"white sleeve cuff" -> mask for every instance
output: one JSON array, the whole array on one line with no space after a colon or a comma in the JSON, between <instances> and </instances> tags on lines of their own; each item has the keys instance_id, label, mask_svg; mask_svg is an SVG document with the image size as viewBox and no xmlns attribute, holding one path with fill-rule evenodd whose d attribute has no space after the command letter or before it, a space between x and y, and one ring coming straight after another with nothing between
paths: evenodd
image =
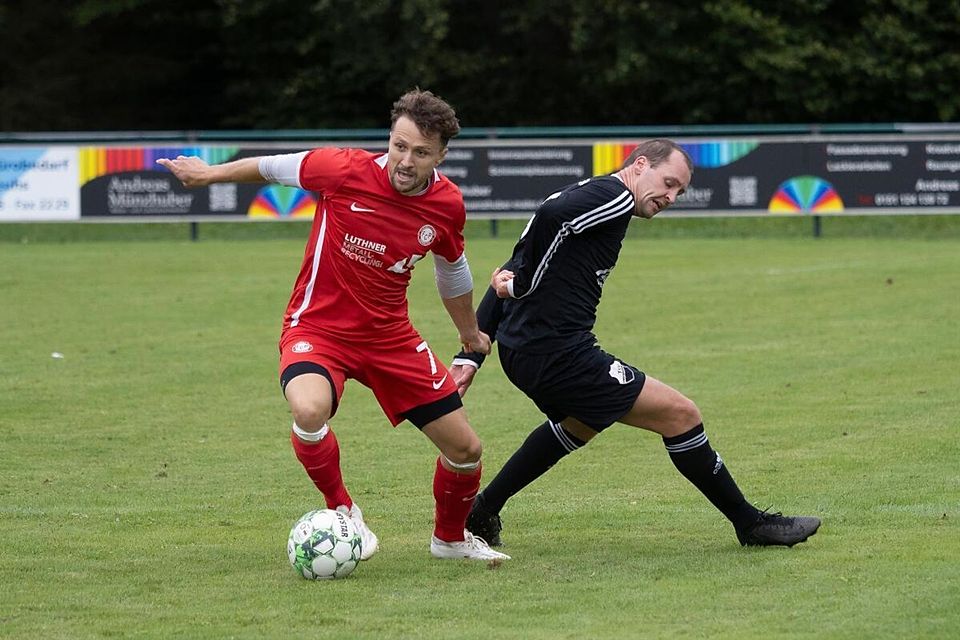
<instances>
[{"instance_id":1,"label":"white sleeve cuff","mask_svg":"<svg viewBox=\"0 0 960 640\"><path fill-rule=\"evenodd\" d=\"M466 366L470 366L475 369L479 369L479 364L472 360L465 358L461 358L455 357L450 365L454 366L459 365Z\"/></svg>"},{"instance_id":2,"label":"white sleeve cuff","mask_svg":"<svg viewBox=\"0 0 960 640\"><path fill-rule=\"evenodd\" d=\"M277 183L282 185L302 188L299 177L301 165L308 152L304 151L298 153L264 156L259 159L258 168L261 176L269 182Z\"/></svg>"},{"instance_id":3,"label":"white sleeve cuff","mask_svg":"<svg viewBox=\"0 0 960 640\"><path fill-rule=\"evenodd\" d=\"M512 277L507 283L506 285L508 293L511 298L516 298L515 294L514 293L514 280Z\"/></svg>"}]
</instances>

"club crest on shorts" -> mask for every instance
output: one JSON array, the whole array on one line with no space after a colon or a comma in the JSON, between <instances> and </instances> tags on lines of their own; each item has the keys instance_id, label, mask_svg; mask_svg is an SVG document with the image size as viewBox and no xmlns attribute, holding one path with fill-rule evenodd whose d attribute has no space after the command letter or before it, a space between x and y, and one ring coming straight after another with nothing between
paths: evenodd
<instances>
[{"instance_id":1,"label":"club crest on shorts","mask_svg":"<svg viewBox=\"0 0 960 640\"><path fill-rule=\"evenodd\" d=\"M622 385L635 381L635 373L632 368L616 360L611 363L609 371L609 375L616 380Z\"/></svg>"},{"instance_id":2,"label":"club crest on shorts","mask_svg":"<svg viewBox=\"0 0 960 640\"><path fill-rule=\"evenodd\" d=\"M305 353L313 351L313 347L311 343L304 341L300 341L291 346L291 351L295 353Z\"/></svg>"},{"instance_id":3,"label":"club crest on shorts","mask_svg":"<svg viewBox=\"0 0 960 640\"><path fill-rule=\"evenodd\" d=\"M425 247L430 246L436 238L436 229L431 225L427 224L422 226L418 232L418 240L421 245Z\"/></svg>"}]
</instances>

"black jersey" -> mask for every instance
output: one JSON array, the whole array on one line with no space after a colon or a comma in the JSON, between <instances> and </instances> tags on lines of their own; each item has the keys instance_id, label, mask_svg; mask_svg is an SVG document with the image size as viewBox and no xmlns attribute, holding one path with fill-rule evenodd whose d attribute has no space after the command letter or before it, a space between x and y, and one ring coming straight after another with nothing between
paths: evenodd
<instances>
[{"instance_id":1,"label":"black jersey","mask_svg":"<svg viewBox=\"0 0 960 640\"><path fill-rule=\"evenodd\" d=\"M521 236L506 267L514 273L512 297L503 301L502 315L495 339L516 352L545 353L597 341L592 332L604 282L616 264L625 234L635 208L633 195L619 178L607 175L581 181L551 195L540 205Z\"/></svg>"}]
</instances>

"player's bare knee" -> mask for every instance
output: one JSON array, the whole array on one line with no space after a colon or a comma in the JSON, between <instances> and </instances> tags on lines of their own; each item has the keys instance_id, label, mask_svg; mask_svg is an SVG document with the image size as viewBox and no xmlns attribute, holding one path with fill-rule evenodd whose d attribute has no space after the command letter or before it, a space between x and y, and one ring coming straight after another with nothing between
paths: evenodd
<instances>
[{"instance_id":1,"label":"player's bare knee","mask_svg":"<svg viewBox=\"0 0 960 640\"><path fill-rule=\"evenodd\" d=\"M329 410L319 402L290 402L291 410L294 420L299 427L306 431L315 432L320 430L329 418Z\"/></svg>"},{"instance_id":2,"label":"player's bare knee","mask_svg":"<svg viewBox=\"0 0 960 640\"><path fill-rule=\"evenodd\" d=\"M478 439L474 438L446 449L443 454L447 459L451 463L455 466L464 465L472 465L480 461L482 454L482 445Z\"/></svg>"},{"instance_id":3,"label":"player's bare knee","mask_svg":"<svg viewBox=\"0 0 960 640\"><path fill-rule=\"evenodd\" d=\"M702 423L703 419L698 407L694 402L684 396L680 396L672 412L674 428L681 433L686 431Z\"/></svg>"}]
</instances>

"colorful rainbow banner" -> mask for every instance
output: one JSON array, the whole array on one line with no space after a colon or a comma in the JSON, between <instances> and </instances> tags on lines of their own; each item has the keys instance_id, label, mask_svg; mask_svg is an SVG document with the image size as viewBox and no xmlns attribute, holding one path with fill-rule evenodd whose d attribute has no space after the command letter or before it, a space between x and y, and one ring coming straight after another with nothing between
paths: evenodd
<instances>
[{"instance_id":1,"label":"colorful rainbow banner","mask_svg":"<svg viewBox=\"0 0 960 640\"><path fill-rule=\"evenodd\" d=\"M759 146L759 141L719 141L717 142L693 143L680 143L681 147L690 155L695 167L702 168L715 168L725 166L739 160L753 151Z\"/></svg>"},{"instance_id":2,"label":"colorful rainbow banner","mask_svg":"<svg viewBox=\"0 0 960 640\"><path fill-rule=\"evenodd\" d=\"M260 189L251 203L247 213L250 218L312 218L315 212L317 201L313 193L300 189L272 184Z\"/></svg>"},{"instance_id":3,"label":"colorful rainbow banner","mask_svg":"<svg viewBox=\"0 0 960 640\"><path fill-rule=\"evenodd\" d=\"M701 143L679 143L682 148L690 155L695 167L708 168L716 168L730 164L752 152L760 145L758 141L718 141ZM593 175L610 173L619 169L623 162L636 147L638 143L606 142L598 142L593 145Z\"/></svg>"},{"instance_id":4,"label":"colorful rainbow banner","mask_svg":"<svg viewBox=\"0 0 960 640\"><path fill-rule=\"evenodd\" d=\"M79 151L80 181L81 186L99 177L114 173L137 171L166 171L155 163L158 158L174 158L179 155L199 157L211 164L218 164L231 159L238 152L238 147L173 147L169 148L151 147L134 147L130 148L112 147L81 147Z\"/></svg>"},{"instance_id":5,"label":"colorful rainbow banner","mask_svg":"<svg viewBox=\"0 0 960 640\"><path fill-rule=\"evenodd\" d=\"M806 175L791 178L780 185L770 201L768 208L769 213L836 213L843 212L844 208L842 200L837 192L830 183L816 176Z\"/></svg>"}]
</instances>

